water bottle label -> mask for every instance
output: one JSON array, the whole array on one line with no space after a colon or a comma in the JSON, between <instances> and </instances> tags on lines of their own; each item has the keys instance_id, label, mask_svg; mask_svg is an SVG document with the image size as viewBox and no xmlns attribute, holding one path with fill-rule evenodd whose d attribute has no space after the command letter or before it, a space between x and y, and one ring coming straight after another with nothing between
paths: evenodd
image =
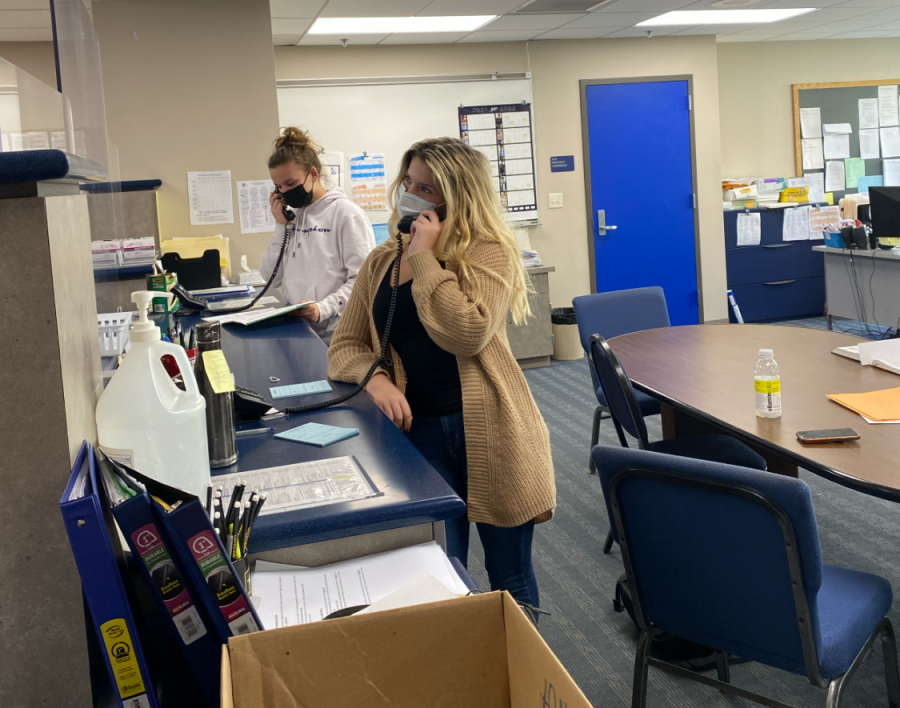
<instances>
[{"instance_id":1,"label":"water bottle label","mask_svg":"<svg viewBox=\"0 0 900 708\"><path fill-rule=\"evenodd\" d=\"M774 380L755 380L756 402L757 410L771 412L781 412L781 402L780 379Z\"/></svg>"}]
</instances>

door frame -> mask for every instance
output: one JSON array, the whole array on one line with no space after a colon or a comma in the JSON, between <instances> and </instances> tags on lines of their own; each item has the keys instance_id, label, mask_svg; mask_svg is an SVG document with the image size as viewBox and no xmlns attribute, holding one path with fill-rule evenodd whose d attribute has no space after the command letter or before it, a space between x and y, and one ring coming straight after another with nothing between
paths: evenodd
<instances>
[{"instance_id":1,"label":"door frame","mask_svg":"<svg viewBox=\"0 0 900 708\"><path fill-rule=\"evenodd\" d=\"M698 298L698 317L700 324L704 322L704 305L700 248L699 201L698 189L694 110L693 105L693 74L652 76L600 79L579 79L579 87L581 106L583 167L584 174L586 219L590 270L591 293L597 293L596 266L594 243L592 194L587 106L587 87L596 85L687 81L689 103L689 135L690 139L692 190L694 197L693 211L696 271Z\"/></svg>"}]
</instances>

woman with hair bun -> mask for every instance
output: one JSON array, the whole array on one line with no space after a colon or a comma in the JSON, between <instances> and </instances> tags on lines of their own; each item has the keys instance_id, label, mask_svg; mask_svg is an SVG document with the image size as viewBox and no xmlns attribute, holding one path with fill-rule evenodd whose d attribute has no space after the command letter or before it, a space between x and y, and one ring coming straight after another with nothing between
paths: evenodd
<instances>
[{"instance_id":1,"label":"woman with hair bun","mask_svg":"<svg viewBox=\"0 0 900 708\"><path fill-rule=\"evenodd\" d=\"M346 305L361 266L375 245L373 228L363 210L347 198L343 190L324 184L320 156L322 149L307 132L295 127L285 127L275 142L268 164L275 190L269 197L271 210L277 224L260 266L261 275L267 280L272 274L286 235L290 238L280 266L272 285L281 286L284 297L291 304L311 299L317 302L295 312L310 322L314 331L328 344Z\"/></svg>"}]
</instances>

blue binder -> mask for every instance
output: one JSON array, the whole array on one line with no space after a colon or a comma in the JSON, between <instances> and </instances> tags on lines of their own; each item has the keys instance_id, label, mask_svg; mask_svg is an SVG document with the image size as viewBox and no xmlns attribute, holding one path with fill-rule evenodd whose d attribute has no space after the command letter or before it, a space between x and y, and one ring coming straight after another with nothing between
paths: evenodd
<instances>
[{"instance_id":1,"label":"blue binder","mask_svg":"<svg viewBox=\"0 0 900 708\"><path fill-rule=\"evenodd\" d=\"M258 615L238 577L233 565L212 525L207 512L197 497L179 489L163 484L129 468L125 468L128 474L144 485L151 497L155 515L170 542L169 547L184 573L188 584L195 592L221 642L226 644L230 637L260 631L263 627Z\"/></svg>"},{"instance_id":2,"label":"blue binder","mask_svg":"<svg viewBox=\"0 0 900 708\"><path fill-rule=\"evenodd\" d=\"M217 708L220 704L220 678L222 643L205 612L200 606L195 589L186 581L184 571L179 562L175 560L170 541L158 523L149 494L137 488L126 478L116 473L114 464L105 468L104 479L107 483L107 499L111 498L112 475L116 475L116 481L136 494L117 504L110 500L114 517L128 544L146 582L182 655L197 683L209 708ZM101 465L106 463L105 457L98 453Z\"/></svg>"},{"instance_id":3,"label":"blue binder","mask_svg":"<svg viewBox=\"0 0 900 708\"><path fill-rule=\"evenodd\" d=\"M100 495L95 453L91 445L86 442L82 446L60 503L62 515L81 580L84 595L104 658L105 664L119 705L123 708L160 708L145 659L120 568L115 542L110 537L104 506Z\"/></svg>"}]
</instances>

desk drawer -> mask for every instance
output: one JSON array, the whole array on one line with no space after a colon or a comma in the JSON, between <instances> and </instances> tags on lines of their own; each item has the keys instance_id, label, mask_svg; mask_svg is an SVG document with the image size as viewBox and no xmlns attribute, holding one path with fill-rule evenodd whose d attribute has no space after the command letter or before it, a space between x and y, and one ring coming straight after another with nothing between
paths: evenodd
<instances>
[{"instance_id":1,"label":"desk drawer","mask_svg":"<svg viewBox=\"0 0 900 708\"><path fill-rule=\"evenodd\" d=\"M824 254L812 250L812 246L819 242L800 241L777 244L744 247L726 250L727 283L729 287L757 283L806 278L824 277Z\"/></svg>"},{"instance_id":2,"label":"desk drawer","mask_svg":"<svg viewBox=\"0 0 900 708\"><path fill-rule=\"evenodd\" d=\"M784 212L780 209L762 209L758 211L760 218L760 226L761 244L765 245L782 243L783 239L783 226ZM737 243L737 215L745 211L723 211L724 230L726 249L738 248Z\"/></svg>"},{"instance_id":3,"label":"desk drawer","mask_svg":"<svg viewBox=\"0 0 900 708\"><path fill-rule=\"evenodd\" d=\"M754 322L774 319L822 315L824 310L825 298L825 277L813 277L734 286L732 290L745 322Z\"/></svg>"}]
</instances>

